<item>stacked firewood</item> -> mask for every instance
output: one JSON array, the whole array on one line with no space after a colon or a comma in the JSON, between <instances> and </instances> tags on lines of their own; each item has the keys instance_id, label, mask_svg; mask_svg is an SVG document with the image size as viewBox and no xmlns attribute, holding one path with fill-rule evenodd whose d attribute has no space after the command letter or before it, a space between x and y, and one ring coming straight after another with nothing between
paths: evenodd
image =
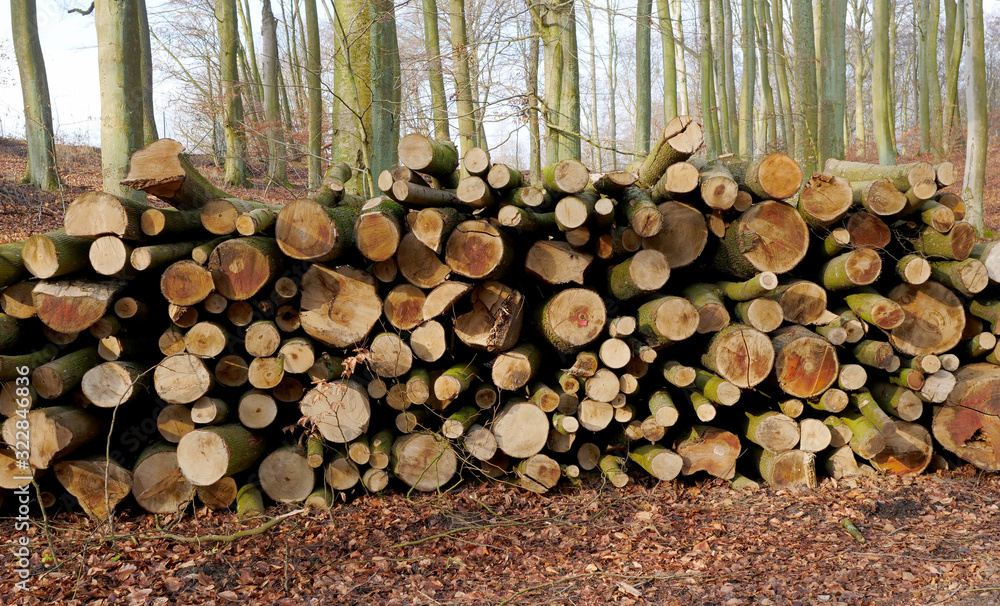
<instances>
[{"instance_id":1,"label":"stacked firewood","mask_svg":"<svg viewBox=\"0 0 1000 606\"><path fill-rule=\"evenodd\" d=\"M59 492L51 476L91 514L101 518L130 493L148 512L171 512L196 499L210 507L257 511L264 500L326 504L342 493L384 490L394 478L417 490L438 490L471 475L498 477L539 492L593 473L621 487L637 472L662 480L703 472L744 484L760 477L773 486L816 486L818 470L836 478L872 471L913 474L946 462L933 444L984 469L1000 469L1000 303L987 295L1000 274L1000 248L978 243L959 196L941 190L957 180L951 163L884 166L835 161L807 179L791 157L777 152L754 160L697 158L703 131L689 116L670 121L652 152L623 171L594 175L579 161L564 160L546 168L539 184L476 147L460 159L453 144L412 133L399 142L400 167L373 177L380 196L368 201L351 194L352 169L333 165L319 191L281 207L231 197L198 174L175 141L161 139L134 154L126 184L172 205L170 210L91 191L68 206L64 229L0 247L1 353L3 437L11 449L0 452L0 488L23 485L18 450L30 442L29 468L50 493ZM30 369L30 386L17 381L19 367Z\"/></svg>"}]
</instances>

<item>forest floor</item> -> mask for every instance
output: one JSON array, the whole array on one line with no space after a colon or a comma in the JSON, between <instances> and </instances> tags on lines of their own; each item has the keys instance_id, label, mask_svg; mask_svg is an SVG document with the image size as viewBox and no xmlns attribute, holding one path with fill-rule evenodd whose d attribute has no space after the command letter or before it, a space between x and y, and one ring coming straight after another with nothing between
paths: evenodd
<instances>
[{"instance_id":1,"label":"forest floor","mask_svg":"<svg viewBox=\"0 0 1000 606\"><path fill-rule=\"evenodd\" d=\"M0 557L0 604L108 605L117 604L220 606L236 602L280 606L306 604L466 604L470 605L541 604L878 605L939 605L995 606L1000 600L1000 476L965 467L912 478L866 477L836 482L827 478L812 492L771 491L735 492L721 480L686 480L655 484L645 477L619 490L594 479L541 496L510 486L467 483L442 495L390 493L364 496L326 511L294 512L290 507L271 507L268 516L291 515L258 535L219 542L196 538L260 528L263 520L240 520L233 514L201 510L157 519L128 507L111 525L96 525L80 514L57 513L45 526L36 519L27 533L32 544L30 593L16 593L12 558ZM59 228L65 207L80 193L99 186L99 151L84 147L59 147L64 190L50 194L17 184L24 170L24 142L0 140L0 243ZM987 225L1000 229L1000 153L992 154L987 182ZM304 174L292 170L294 189L228 190L237 195L280 204L304 193ZM11 518L1 518L0 539L5 543L23 534ZM864 543L851 537L840 524L847 517L865 536ZM198 167L214 181L222 176L215 167L203 162Z\"/></svg>"}]
</instances>

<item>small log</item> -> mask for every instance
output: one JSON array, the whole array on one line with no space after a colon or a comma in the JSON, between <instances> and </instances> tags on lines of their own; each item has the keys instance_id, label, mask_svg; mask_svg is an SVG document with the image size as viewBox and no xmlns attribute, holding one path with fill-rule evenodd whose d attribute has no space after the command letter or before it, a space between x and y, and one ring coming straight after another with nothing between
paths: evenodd
<instances>
[{"instance_id":1,"label":"small log","mask_svg":"<svg viewBox=\"0 0 1000 606\"><path fill-rule=\"evenodd\" d=\"M868 374L863 366L856 364L842 364L838 379L838 384L839 388L845 391L854 391L862 388L867 384Z\"/></svg>"},{"instance_id":2,"label":"small log","mask_svg":"<svg viewBox=\"0 0 1000 606\"><path fill-rule=\"evenodd\" d=\"M753 412L747 411L741 425L742 433L747 439L768 451L774 453L778 453L790 450L798 445L800 437L799 424L793 419L784 414L773 411Z\"/></svg>"},{"instance_id":3,"label":"small log","mask_svg":"<svg viewBox=\"0 0 1000 606\"><path fill-rule=\"evenodd\" d=\"M392 289L385 298L383 306L384 315L392 326L400 330L412 330L424 321L423 311L427 296L420 289L408 284L402 284Z\"/></svg>"},{"instance_id":4,"label":"small log","mask_svg":"<svg viewBox=\"0 0 1000 606\"><path fill-rule=\"evenodd\" d=\"M657 200L673 200L687 198L700 186L700 173L694 165L688 162L678 162L670 165L659 180L653 186L650 193ZM616 193L609 193L610 196Z\"/></svg>"},{"instance_id":5,"label":"small log","mask_svg":"<svg viewBox=\"0 0 1000 606\"><path fill-rule=\"evenodd\" d=\"M822 267L820 280L825 288L832 291L849 289L872 284L880 276L882 265L881 257L875 252L869 249L859 248L833 258Z\"/></svg>"},{"instance_id":6,"label":"small log","mask_svg":"<svg viewBox=\"0 0 1000 606\"><path fill-rule=\"evenodd\" d=\"M156 420L157 429L161 437L169 443L178 443L181 438L195 429L195 425L191 417L191 412L188 407L180 405L169 405L161 409Z\"/></svg>"},{"instance_id":7,"label":"small log","mask_svg":"<svg viewBox=\"0 0 1000 606\"><path fill-rule=\"evenodd\" d=\"M215 289L215 282L211 271L192 260L182 260L172 263L162 274L160 282L160 290L165 299L172 304L188 307L204 301Z\"/></svg>"},{"instance_id":8,"label":"small log","mask_svg":"<svg viewBox=\"0 0 1000 606\"><path fill-rule=\"evenodd\" d=\"M235 503L238 492L238 487L234 479L230 477L223 477L218 481L207 486L197 486L196 490L198 498L207 508L214 510L228 510Z\"/></svg>"},{"instance_id":9,"label":"small log","mask_svg":"<svg viewBox=\"0 0 1000 606\"><path fill-rule=\"evenodd\" d=\"M263 234L272 232L277 220L277 215L281 208L273 206L266 206L255 208L244 212L236 219L236 231L242 236L250 236Z\"/></svg>"},{"instance_id":10,"label":"small log","mask_svg":"<svg viewBox=\"0 0 1000 606\"><path fill-rule=\"evenodd\" d=\"M915 250L927 257L963 261L970 256L976 240L976 230L971 224L964 222L957 222L948 233L943 234L928 226L921 231L918 237L911 241Z\"/></svg>"},{"instance_id":11,"label":"small log","mask_svg":"<svg viewBox=\"0 0 1000 606\"><path fill-rule=\"evenodd\" d=\"M248 381L254 387L260 389L272 389L280 383L284 376L283 360L275 357L268 357L264 358L254 358L251 362L248 368Z\"/></svg>"},{"instance_id":12,"label":"small log","mask_svg":"<svg viewBox=\"0 0 1000 606\"><path fill-rule=\"evenodd\" d=\"M462 442L463 446L468 453L475 458L481 461L487 461L493 458L497 452L497 442L493 432L480 425L473 425L467 429L462 438Z\"/></svg>"},{"instance_id":13,"label":"small log","mask_svg":"<svg viewBox=\"0 0 1000 606\"><path fill-rule=\"evenodd\" d=\"M854 203L865 208L871 214L883 217L892 217L904 212L907 206L907 198L889 179L875 179L863 181L855 181L851 183L853 194Z\"/></svg>"},{"instance_id":14,"label":"small log","mask_svg":"<svg viewBox=\"0 0 1000 606\"><path fill-rule=\"evenodd\" d=\"M450 415L442 424L442 435L449 439L457 439L461 437L467 429L473 425L478 418L480 409L476 406L465 406Z\"/></svg>"},{"instance_id":15,"label":"small log","mask_svg":"<svg viewBox=\"0 0 1000 606\"><path fill-rule=\"evenodd\" d=\"M896 430L896 422L887 414L882 409L868 390L860 390L850 395L851 404L860 411L863 416L885 437L891 436Z\"/></svg>"},{"instance_id":16,"label":"small log","mask_svg":"<svg viewBox=\"0 0 1000 606\"><path fill-rule=\"evenodd\" d=\"M955 376L949 371L941 370L931 375L926 376L923 386L919 389L919 395L922 400L932 403L941 403L945 402L957 383Z\"/></svg>"},{"instance_id":17,"label":"small log","mask_svg":"<svg viewBox=\"0 0 1000 606\"><path fill-rule=\"evenodd\" d=\"M571 283L582 284L586 272L593 260L593 255L577 250L567 243L563 242L541 240L534 243L528 251L525 262L525 268L526 272L549 284L560 284Z\"/></svg>"},{"instance_id":18,"label":"small log","mask_svg":"<svg viewBox=\"0 0 1000 606\"><path fill-rule=\"evenodd\" d=\"M68 493L75 496L86 514L96 520L105 520L112 514L115 508L132 490L133 484L133 474L106 457L93 457L88 459L69 461L59 461L54 467L56 478Z\"/></svg>"},{"instance_id":19,"label":"small log","mask_svg":"<svg viewBox=\"0 0 1000 606\"><path fill-rule=\"evenodd\" d=\"M857 455L865 459L871 459L884 449L886 444L886 437L859 411L851 410L845 411L839 416L846 426L851 430L852 434L849 445Z\"/></svg>"},{"instance_id":20,"label":"small log","mask_svg":"<svg viewBox=\"0 0 1000 606\"><path fill-rule=\"evenodd\" d=\"M651 346L656 347L666 345L687 339L696 332L700 319L697 308L684 298L672 296L668 296L655 299L640 306L637 314L638 332Z\"/></svg>"},{"instance_id":21,"label":"small log","mask_svg":"<svg viewBox=\"0 0 1000 606\"><path fill-rule=\"evenodd\" d=\"M185 435L177 445L177 458L180 469L189 482L197 486L207 486L213 484L222 478L250 468L264 454L265 442L262 437L237 424L227 424L218 426L199 428Z\"/></svg>"},{"instance_id":22,"label":"small log","mask_svg":"<svg viewBox=\"0 0 1000 606\"><path fill-rule=\"evenodd\" d=\"M556 461L544 454L536 454L518 463L513 469L518 478L518 485L533 492L543 493L556 486L562 474L561 467Z\"/></svg>"},{"instance_id":23,"label":"small log","mask_svg":"<svg viewBox=\"0 0 1000 606\"><path fill-rule=\"evenodd\" d=\"M138 504L149 513L160 514L175 514L192 502L197 489L188 482L181 472L177 461L176 446L165 442L156 442L145 448L138 456L132 472L133 483L131 489ZM103 488L103 477L100 482Z\"/></svg>"},{"instance_id":24,"label":"small log","mask_svg":"<svg viewBox=\"0 0 1000 606\"><path fill-rule=\"evenodd\" d=\"M524 184L524 179L521 172L505 164L493 164L490 168L487 177L487 181L491 187L497 190L501 190L514 189L520 187Z\"/></svg>"},{"instance_id":25,"label":"small log","mask_svg":"<svg viewBox=\"0 0 1000 606\"><path fill-rule=\"evenodd\" d=\"M181 144L171 139L162 138L133 153L130 159L128 175L122 184L155 196L175 207L188 208L201 208L209 199L228 196L225 192L215 187L193 167Z\"/></svg>"},{"instance_id":26,"label":"small log","mask_svg":"<svg viewBox=\"0 0 1000 606\"><path fill-rule=\"evenodd\" d=\"M615 370L624 368L631 360L632 356L632 349L628 342L614 338L603 341L599 349L599 356L601 360L607 367Z\"/></svg>"},{"instance_id":27,"label":"small log","mask_svg":"<svg viewBox=\"0 0 1000 606\"><path fill-rule=\"evenodd\" d=\"M224 327L216 323L205 321L193 325L185 335L184 341L187 352L194 355L207 358L213 358L219 356L225 350L230 339Z\"/></svg>"},{"instance_id":28,"label":"small log","mask_svg":"<svg viewBox=\"0 0 1000 606\"><path fill-rule=\"evenodd\" d=\"M769 333L779 328L784 319L783 311L779 302L765 298L757 298L749 301L742 301L737 303L734 308L735 314L739 321L765 333Z\"/></svg>"},{"instance_id":29,"label":"small log","mask_svg":"<svg viewBox=\"0 0 1000 606\"><path fill-rule=\"evenodd\" d=\"M276 213L278 209L264 203L226 197L228 198L215 198L205 203L201 210L201 221L204 228L210 233L221 236L235 233L237 229L237 223L240 216L253 210L270 207Z\"/></svg>"},{"instance_id":30,"label":"small log","mask_svg":"<svg viewBox=\"0 0 1000 606\"><path fill-rule=\"evenodd\" d=\"M779 387L786 393L792 396L806 399L818 396L828 389L837 379L839 372L839 365L835 349L829 342L801 326L792 326L777 331L772 341L775 353L774 371Z\"/></svg>"},{"instance_id":31,"label":"small log","mask_svg":"<svg viewBox=\"0 0 1000 606\"><path fill-rule=\"evenodd\" d=\"M638 186L646 188L652 187L660 179L671 164L684 161L700 148L703 142L703 132L700 124L689 116L678 116L670 120L665 127L661 136L650 152L637 167L635 171L638 178Z\"/></svg>"},{"instance_id":32,"label":"small log","mask_svg":"<svg viewBox=\"0 0 1000 606\"><path fill-rule=\"evenodd\" d=\"M396 334L385 332L374 337L369 348L369 365L372 372L381 377L392 378L406 374L412 366L413 354L409 346Z\"/></svg>"},{"instance_id":33,"label":"small log","mask_svg":"<svg viewBox=\"0 0 1000 606\"><path fill-rule=\"evenodd\" d=\"M722 211L730 209L734 205L738 192L739 186L729 169L721 162L711 162L700 168L701 185L700 190L702 200L709 208Z\"/></svg>"},{"instance_id":34,"label":"small log","mask_svg":"<svg viewBox=\"0 0 1000 606\"><path fill-rule=\"evenodd\" d=\"M24 267L36 278L46 279L63 275L84 269L88 266L88 254L92 240L85 238L73 237L66 234L64 230L60 229L56 231L33 235L26 239L20 252L22 257Z\"/></svg>"},{"instance_id":35,"label":"small log","mask_svg":"<svg viewBox=\"0 0 1000 606\"><path fill-rule=\"evenodd\" d=\"M327 345L340 348L353 346L365 338L382 315L382 302L377 293L374 279L367 273L348 266L332 269L319 265L313 265L302 278L301 312L299 317L302 327L308 335Z\"/></svg>"},{"instance_id":36,"label":"small log","mask_svg":"<svg viewBox=\"0 0 1000 606\"><path fill-rule=\"evenodd\" d=\"M263 500L263 495L257 486L253 484L246 484L237 491L235 500L237 516L241 520L257 518L263 517L265 510Z\"/></svg>"},{"instance_id":37,"label":"small log","mask_svg":"<svg viewBox=\"0 0 1000 606\"><path fill-rule=\"evenodd\" d=\"M726 165L743 189L750 191L755 196L763 199L784 200L792 197L803 188L803 175L801 167L792 157L783 153L771 153L752 160L727 160Z\"/></svg>"},{"instance_id":38,"label":"small log","mask_svg":"<svg viewBox=\"0 0 1000 606\"><path fill-rule=\"evenodd\" d=\"M104 421L88 413L78 406L51 406L31 410L27 415L30 437L28 461L33 469L48 469L54 460L63 458L102 435L105 429ZM2 431L4 441L9 444L17 444L18 440L17 431L24 431L17 428L16 422L23 419L18 415L5 420Z\"/></svg>"},{"instance_id":39,"label":"small log","mask_svg":"<svg viewBox=\"0 0 1000 606\"><path fill-rule=\"evenodd\" d=\"M657 206L661 216L661 230L653 236L642 238L642 248L656 250L664 254L670 267L674 269L688 266L700 257L707 243L708 231L704 215L697 209L684 203L671 201L662 203Z\"/></svg>"},{"instance_id":40,"label":"small log","mask_svg":"<svg viewBox=\"0 0 1000 606\"><path fill-rule=\"evenodd\" d=\"M845 302L859 317L867 322L887 331L901 327L907 319L908 313L894 300L883 296L873 291L857 292L845 296ZM910 285L901 285L896 288L905 287Z\"/></svg>"},{"instance_id":41,"label":"small log","mask_svg":"<svg viewBox=\"0 0 1000 606\"><path fill-rule=\"evenodd\" d=\"M471 387L473 380L479 377L480 370L477 366L467 363L459 363L450 368L436 378L433 385L435 397L442 402L449 402L454 400L463 392Z\"/></svg>"},{"instance_id":42,"label":"small log","mask_svg":"<svg viewBox=\"0 0 1000 606\"><path fill-rule=\"evenodd\" d=\"M435 491L447 485L457 471L458 460L448 441L436 434L420 432L401 436L393 443L391 467L392 473L408 485L417 490L426 492Z\"/></svg>"},{"instance_id":43,"label":"small log","mask_svg":"<svg viewBox=\"0 0 1000 606\"><path fill-rule=\"evenodd\" d=\"M39 396L45 399L54 399L66 394L78 386L86 372L100 363L95 347L87 347L60 357L35 368L31 371L31 381Z\"/></svg>"},{"instance_id":44,"label":"small log","mask_svg":"<svg viewBox=\"0 0 1000 606\"><path fill-rule=\"evenodd\" d=\"M955 374L956 384L944 405L935 407L932 428L934 438L946 449L980 469L991 471L1000 471L1000 399L994 396L1000 380L1000 369L996 365L979 363L962 367Z\"/></svg>"},{"instance_id":45,"label":"small log","mask_svg":"<svg viewBox=\"0 0 1000 606\"><path fill-rule=\"evenodd\" d=\"M988 286L989 282L987 267L978 259L970 258L963 261L931 261L931 277L936 280L968 297L972 297L981 292Z\"/></svg>"},{"instance_id":46,"label":"small log","mask_svg":"<svg viewBox=\"0 0 1000 606\"><path fill-rule=\"evenodd\" d=\"M456 189L456 196L461 203L465 206L478 210L489 208L495 205L497 200L492 190L487 183L485 179L474 175L463 178L459 183Z\"/></svg>"},{"instance_id":47,"label":"small log","mask_svg":"<svg viewBox=\"0 0 1000 606\"><path fill-rule=\"evenodd\" d=\"M190 415L192 422L201 425L216 425L225 422L229 414L229 409L227 404L221 399L203 396L192 404Z\"/></svg>"},{"instance_id":48,"label":"small log","mask_svg":"<svg viewBox=\"0 0 1000 606\"><path fill-rule=\"evenodd\" d=\"M278 409L276 401L270 394L258 389L252 389L241 396L238 405L238 417L241 424L249 429L260 429L270 426L277 416Z\"/></svg>"},{"instance_id":49,"label":"small log","mask_svg":"<svg viewBox=\"0 0 1000 606\"><path fill-rule=\"evenodd\" d=\"M926 259L916 254L910 254L903 257L897 261L896 270L897 275L906 283L914 285L920 285L927 281L931 275L931 265Z\"/></svg>"},{"instance_id":50,"label":"small log","mask_svg":"<svg viewBox=\"0 0 1000 606\"><path fill-rule=\"evenodd\" d=\"M434 319L423 323L412 331L409 342L411 350L416 357L426 362L434 362L440 359L448 349L448 339L443 325Z\"/></svg>"},{"instance_id":51,"label":"small log","mask_svg":"<svg viewBox=\"0 0 1000 606\"><path fill-rule=\"evenodd\" d=\"M641 250L624 262L610 268L608 272L609 293L622 301L646 294L651 293L662 288L669 278L670 270L666 257L661 252L654 250Z\"/></svg>"},{"instance_id":52,"label":"small log","mask_svg":"<svg viewBox=\"0 0 1000 606\"><path fill-rule=\"evenodd\" d=\"M869 367L893 372L898 368L900 361L895 355L893 348L888 342L871 339L864 339L855 344L851 350L852 354L857 361L862 364Z\"/></svg>"},{"instance_id":53,"label":"small log","mask_svg":"<svg viewBox=\"0 0 1000 606\"><path fill-rule=\"evenodd\" d=\"M247 327L244 342L244 347L249 355L255 357L268 357L274 355L281 343L281 335L275 323L269 320L258 320ZM224 347L224 340L222 349L213 354L201 354L188 346L188 351L200 355L208 355L212 357L219 355ZM200 326L208 324L203 322L191 329L188 334L189 336Z\"/></svg>"},{"instance_id":54,"label":"small log","mask_svg":"<svg viewBox=\"0 0 1000 606\"><path fill-rule=\"evenodd\" d=\"M797 324L812 324L821 320L826 310L827 304L827 293L825 289L816 283L804 280L798 280L784 284L766 293L767 297L778 302L782 309L784 320Z\"/></svg>"},{"instance_id":55,"label":"small log","mask_svg":"<svg viewBox=\"0 0 1000 606\"><path fill-rule=\"evenodd\" d=\"M825 171L853 181L861 181L877 179L888 179L898 190L905 191L917 183L927 179L935 179L936 177L933 166L925 162L916 162L907 164L887 166L833 159L826 160Z\"/></svg>"},{"instance_id":56,"label":"small log","mask_svg":"<svg viewBox=\"0 0 1000 606\"><path fill-rule=\"evenodd\" d=\"M293 446L284 446L268 454L261 462L258 469L258 475L261 488L270 499L280 503L292 503L301 502L311 494L315 486L315 474L313 469L308 463L305 453L301 448Z\"/></svg>"},{"instance_id":57,"label":"small log","mask_svg":"<svg viewBox=\"0 0 1000 606\"><path fill-rule=\"evenodd\" d=\"M493 362L491 372L492 382L500 390L514 391L524 387L537 373L542 363L542 353L540 349L531 343L524 343L519 346L500 354Z\"/></svg>"},{"instance_id":58,"label":"small log","mask_svg":"<svg viewBox=\"0 0 1000 606\"><path fill-rule=\"evenodd\" d=\"M544 167L542 173L543 184L546 189L555 195L573 195L582 191L590 182L589 170L578 160L567 159L548 166Z\"/></svg>"},{"instance_id":59,"label":"small log","mask_svg":"<svg viewBox=\"0 0 1000 606\"><path fill-rule=\"evenodd\" d=\"M748 301L767 294L778 286L778 279L774 273L769 271L759 273L744 282L720 282L716 284L728 299L735 301Z\"/></svg>"},{"instance_id":60,"label":"small log","mask_svg":"<svg viewBox=\"0 0 1000 606\"><path fill-rule=\"evenodd\" d=\"M858 248L881 249L888 245L892 238L892 234L885 222L876 215L866 212L856 212L849 215L846 226L849 236L849 243Z\"/></svg>"}]
</instances>

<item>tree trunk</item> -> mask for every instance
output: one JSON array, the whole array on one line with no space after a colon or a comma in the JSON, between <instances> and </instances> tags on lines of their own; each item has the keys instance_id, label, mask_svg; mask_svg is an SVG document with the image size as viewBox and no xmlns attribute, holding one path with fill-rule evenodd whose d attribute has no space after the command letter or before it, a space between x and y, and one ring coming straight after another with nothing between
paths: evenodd
<instances>
[{"instance_id":1,"label":"tree trunk","mask_svg":"<svg viewBox=\"0 0 1000 606\"><path fill-rule=\"evenodd\" d=\"M650 34L650 23L653 0L638 0L636 18L636 101L634 151L635 155L644 155L649 152L650 144L651 114L651 99Z\"/></svg>"},{"instance_id":2,"label":"tree trunk","mask_svg":"<svg viewBox=\"0 0 1000 606\"><path fill-rule=\"evenodd\" d=\"M245 137L242 98L240 90L241 85L238 70L238 52L239 38L237 24L236 0L216 0L215 15L218 29L220 73L223 101L223 118L226 145L225 184L240 186L245 185L247 172L245 153Z\"/></svg>"},{"instance_id":3,"label":"tree trunk","mask_svg":"<svg viewBox=\"0 0 1000 606\"><path fill-rule=\"evenodd\" d=\"M44 58L39 40L35 0L27 0L21 3L16 0L11 0L10 16L13 33L14 49L17 61L24 106L26 144L28 153L27 170L22 181L45 190L56 189L59 185L59 178L56 169L56 159L50 100Z\"/></svg>"},{"instance_id":4,"label":"tree trunk","mask_svg":"<svg viewBox=\"0 0 1000 606\"><path fill-rule=\"evenodd\" d=\"M670 12L670 0L657 0L657 13L662 49L662 66L664 78L663 91L664 124L668 122L679 115L677 100L677 57L673 25ZM682 71L681 78L685 77Z\"/></svg>"},{"instance_id":5,"label":"tree trunk","mask_svg":"<svg viewBox=\"0 0 1000 606\"><path fill-rule=\"evenodd\" d=\"M873 37L872 60L873 127L880 165L895 165L896 153L894 130L894 116L892 100L890 75L895 69L890 50L889 36L879 35ZM874 0L872 23L872 32L885 32L893 28L891 23L894 19L890 11L890 0Z\"/></svg>"},{"instance_id":6,"label":"tree trunk","mask_svg":"<svg viewBox=\"0 0 1000 606\"><path fill-rule=\"evenodd\" d=\"M754 149L753 136L753 113L754 87L756 80L756 40L757 36L755 10L755 0L742 0L742 33L743 69L739 108L739 128L738 151L740 155L745 157L751 155Z\"/></svg>"},{"instance_id":7,"label":"tree trunk","mask_svg":"<svg viewBox=\"0 0 1000 606\"><path fill-rule=\"evenodd\" d=\"M372 77L371 88L372 103L371 112L371 158L368 175L378 175L382 170L390 169L398 163L396 148L399 137L401 106L401 93L400 64L394 4L391 0L377 0L370 8L372 15L370 48ZM319 74L317 65L317 88Z\"/></svg>"}]
</instances>

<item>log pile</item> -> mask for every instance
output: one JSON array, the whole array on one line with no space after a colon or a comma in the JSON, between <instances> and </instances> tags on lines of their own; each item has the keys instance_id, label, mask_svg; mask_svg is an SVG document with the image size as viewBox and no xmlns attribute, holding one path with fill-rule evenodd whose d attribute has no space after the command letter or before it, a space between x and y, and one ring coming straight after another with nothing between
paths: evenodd
<instances>
[{"instance_id":1,"label":"log pile","mask_svg":"<svg viewBox=\"0 0 1000 606\"><path fill-rule=\"evenodd\" d=\"M381 195L367 201L350 193L351 168L335 165L314 195L279 207L231 197L196 172L175 141L160 140L134 154L126 183L174 207L160 208L92 191L71 203L63 229L0 247L0 372L4 449L0 489L21 486L17 445L30 430L29 464L45 491L72 494L89 514L103 518L129 495L150 513L169 513L192 501L251 515L269 500L327 505L341 493L382 490L392 484L431 492L472 476L501 478L538 493L592 474L622 487L640 472L662 481L703 472L744 485L762 479L774 487L815 487L818 473L838 478L868 471L912 475L957 456L985 470L1000 470L1000 295L1000 246L977 243L960 197L943 189L955 182L954 166L921 163L887 167L830 160L822 173L804 176L795 161L780 152L750 161L701 159L702 135L698 122L684 116L670 121L652 152L622 171L593 176L582 163L568 159L546 168L539 184L476 148L460 159L453 144L410 133L399 142L400 167L374 177ZM30 384L16 379L21 366L30 368Z\"/></svg>"}]
</instances>

